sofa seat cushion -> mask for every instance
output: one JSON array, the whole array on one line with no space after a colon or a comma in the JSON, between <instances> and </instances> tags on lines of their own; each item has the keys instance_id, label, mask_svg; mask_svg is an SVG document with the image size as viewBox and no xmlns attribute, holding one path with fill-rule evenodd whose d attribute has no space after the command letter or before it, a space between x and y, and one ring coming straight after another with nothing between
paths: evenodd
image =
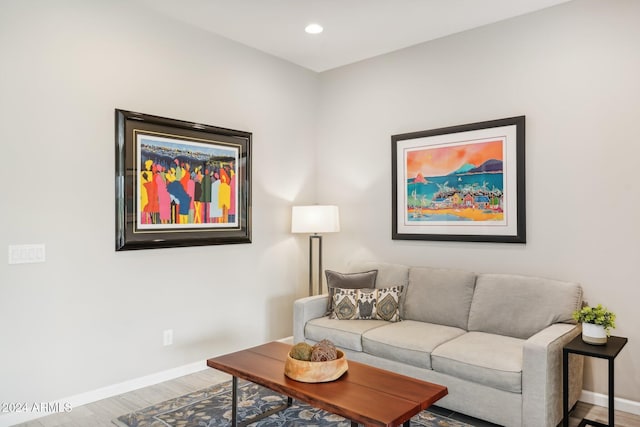
<instances>
[{"instance_id":1,"label":"sofa seat cushion","mask_svg":"<svg viewBox=\"0 0 640 427\"><path fill-rule=\"evenodd\" d=\"M356 351L362 351L362 334L370 330L389 324L390 323L382 320L346 320L332 319L327 316L308 321L305 326L305 337L311 340L318 342L324 339L332 341L338 348Z\"/></svg>"},{"instance_id":2,"label":"sofa seat cushion","mask_svg":"<svg viewBox=\"0 0 640 427\"><path fill-rule=\"evenodd\" d=\"M522 393L522 383L523 351L525 340L516 338L480 332L469 332L439 346L432 353L432 370L509 392Z\"/></svg>"},{"instance_id":3,"label":"sofa seat cushion","mask_svg":"<svg viewBox=\"0 0 640 427\"><path fill-rule=\"evenodd\" d=\"M428 323L408 320L396 323L391 323L366 331L363 336L362 341L363 350L369 354L426 369L431 369L431 352L439 345L467 333L462 329Z\"/></svg>"}]
</instances>

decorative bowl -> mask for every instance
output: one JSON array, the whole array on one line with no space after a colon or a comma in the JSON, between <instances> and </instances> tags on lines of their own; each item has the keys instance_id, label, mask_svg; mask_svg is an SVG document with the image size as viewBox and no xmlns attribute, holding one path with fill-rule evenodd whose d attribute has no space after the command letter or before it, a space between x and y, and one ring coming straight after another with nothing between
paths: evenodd
<instances>
[{"instance_id":1,"label":"decorative bowl","mask_svg":"<svg viewBox=\"0 0 640 427\"><path fill-rule=\"evenodd\" d=\"M337 379L347 371L348 365L345 354L340 350L337 350L337 359L330 361L315 362L298 360L293 358L288 354L285 364L285 375L290 378L297 381L309 383L329 382Z\"/></svg>"}]
</instances>

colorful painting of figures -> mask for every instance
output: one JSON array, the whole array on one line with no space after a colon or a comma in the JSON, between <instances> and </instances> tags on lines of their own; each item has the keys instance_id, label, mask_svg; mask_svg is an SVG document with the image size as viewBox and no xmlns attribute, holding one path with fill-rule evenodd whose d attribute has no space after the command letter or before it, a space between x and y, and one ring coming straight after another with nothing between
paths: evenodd
<instances>
[{"instance_id":1,"label":"colorful painting of figures","mask_svg":"<svg viewBox=\"0 0 640 427\"><path fill-rule=\"evenodd\" d=\"M239 147L229 144L219 143L211 144L146 134L137 134L136 140L137 156L137 228L143 230L178 228L232 228L238 226L238 194L236 170L240 156Z\"/></svg>"},{"instance_id":2,"label":"colorful painting of figures","mask_svg":"<svg viewBox=\"0 0 640 427\"><path fill-rule=\"evenodd\" d=\"M473 142L461 142L410 148L405 151L406 191L405 195L406 205L406 219L408 223L427 222L443 222L469 221L480 222L504 220L504 196L505 186L503 174L504 150L504 139L496 139Z\"/></svg>"}]
</instances>

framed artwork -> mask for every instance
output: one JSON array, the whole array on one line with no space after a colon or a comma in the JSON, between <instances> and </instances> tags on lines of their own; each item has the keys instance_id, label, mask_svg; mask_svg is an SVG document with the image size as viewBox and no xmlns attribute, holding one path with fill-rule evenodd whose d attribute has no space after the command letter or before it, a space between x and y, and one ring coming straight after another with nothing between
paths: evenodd
<instances>
[{"instance_id":1,"label":"framed artwork","mask_svg":"<svg viewBox=\"0 0 640 427\"><path fill-rule=\"evenodd\" d=\"M244 243L251 243L251 133L115 109L116 177L116 251L139 249Z\"/></svg>"},{"instance_id":2,"label":"framed artwork","mask_svg":"<svg viewBox=\"0 0 640 427\"><path fill-rule=\"evenodd\" d=\"M525 116L516 117L416 132L396 135L392 135L392 238L398 240L423 240L526 243L525 204Z\"/></svg>"}]
</instances>

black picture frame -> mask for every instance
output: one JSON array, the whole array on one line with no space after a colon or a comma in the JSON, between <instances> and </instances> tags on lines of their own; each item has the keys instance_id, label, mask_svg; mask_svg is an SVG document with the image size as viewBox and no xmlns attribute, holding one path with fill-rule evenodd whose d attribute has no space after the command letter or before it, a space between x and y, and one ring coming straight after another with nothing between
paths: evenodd
<instances>
[{"instance_id":1,"label":"black picture frame","mask_svg":"<svg viewBox=\"0 0 640 427\"><path fill-rule=\"evenodd\" d=\"M525 116L514 117L401 134L391 136L392 152L392 240L415 240L526 243L525 178Z\"/></svg>"},{"instance_id":2,"label":"black picture frame","mask_svg":"<svg viewBox=\"0 0 640 427\"><path fill-rule=\"evenodd\" d=\"M192 246L251 243L251 155L252 133L162 117L131 111L115 109L115 160L116 251Z\"/></svg>"}]
</instances>

